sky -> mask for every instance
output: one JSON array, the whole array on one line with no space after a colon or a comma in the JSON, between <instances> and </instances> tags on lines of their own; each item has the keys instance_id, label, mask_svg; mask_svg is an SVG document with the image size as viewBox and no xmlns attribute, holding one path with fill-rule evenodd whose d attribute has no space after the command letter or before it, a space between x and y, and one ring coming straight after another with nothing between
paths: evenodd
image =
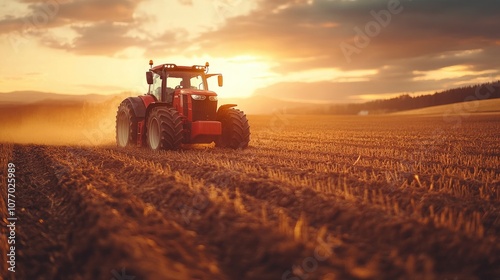
<instances>
[{"instance_id":1,"label":"sky","mask_svg":"<svg viewBox=\"0 0 500 280\"><path fill-rule=\"evenodd\" d=\"M69 94L84 94L88 93L111 94L127 91L141 93L148 91L145 76L150 58L157 64L172 63L180 65L211 64L210 73L224 73L224 88L217 88L213 82L211 87L223 97L243 97L260 94L292 101L327 102L358 102L390 97L402 94L426 94L450 88L496 80L500 80L500 0L490 0L243 0L0 0L0 92L31 90Z\"/></svg>"}]
</instances>

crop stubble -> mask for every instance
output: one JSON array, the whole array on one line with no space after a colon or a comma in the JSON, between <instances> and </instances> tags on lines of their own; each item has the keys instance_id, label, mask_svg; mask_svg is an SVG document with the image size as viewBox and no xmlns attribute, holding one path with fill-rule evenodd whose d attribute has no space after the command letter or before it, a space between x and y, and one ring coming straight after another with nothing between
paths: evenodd
<instances>
[{"instance_id":1,"label":"crop stubble","mask_svg":"<svg viewBox=\"0 0 500 280\"><path fill-rule=\"evenodd\" d=\"M382 278L439 279L468 279L493 278L500 275L500 191L500 145L499 141L500 119L498 115L465 117L459 125L453 126L440 118L416 117L324 117L282 116L278 124L268 117L252 117L252 146L246 150L230 150L197 146L178 151L153 152L146 149L121 149L111 146L83 147L2 144L2 166L9 161L16 163L18 182L18 279L109 279L122 268L139 279L291 279L295 276L312 279ZM7 244L1 239L2 259Z\"/></svg>"}]
</instances>

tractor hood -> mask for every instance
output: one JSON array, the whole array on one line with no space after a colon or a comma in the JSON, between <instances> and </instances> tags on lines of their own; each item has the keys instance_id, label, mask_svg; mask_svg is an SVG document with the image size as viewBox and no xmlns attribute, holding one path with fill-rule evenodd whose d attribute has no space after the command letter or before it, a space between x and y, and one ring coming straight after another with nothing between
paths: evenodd
<instances>
[{"instance_id":1,"label":"tractor hood","mask_svg":"<svg viewBox=\"0 0 500 280\"><path fill-rule=\"evenodd\" d=\"M216 93L212 91L208 91L195 89L180 89L180 94L198 95L213 96L217 96L217 94Z\"/></svg>"}]
</instances>

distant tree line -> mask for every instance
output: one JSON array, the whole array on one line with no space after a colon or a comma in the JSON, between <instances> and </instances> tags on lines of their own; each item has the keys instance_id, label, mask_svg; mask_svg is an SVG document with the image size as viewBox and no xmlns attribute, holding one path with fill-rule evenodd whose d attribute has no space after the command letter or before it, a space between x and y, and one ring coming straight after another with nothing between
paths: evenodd
<instances>
[{"instance_id":1,"label":"distant tree line","mask_svg":"<svg viewBox=\"0 0 500 280\"><path fill-rule=\"evenodd\" d=\"M371 114L395 112L422 108L434 106L450 104L467 101L491 99L500 98L500 81L482 84L457 88L435 93L431 95L422 95L413 97L408 94L404 94L398 97L384 100L377 100L364 103L350 104L340 104L324 105L319 111L317 107L302 108L296 112L289 113L299 113L334 114L339 114L341 115L367 113Z\"/></svg>"}]
</instances>

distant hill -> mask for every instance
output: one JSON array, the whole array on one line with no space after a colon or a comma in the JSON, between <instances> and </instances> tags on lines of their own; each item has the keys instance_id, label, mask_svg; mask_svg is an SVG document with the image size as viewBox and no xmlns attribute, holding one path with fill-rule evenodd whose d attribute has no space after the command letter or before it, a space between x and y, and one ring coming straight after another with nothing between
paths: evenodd
<instances>
[{"instance_id":1,"label":"distant hill","mask_svg":"<svg viewBox=\"0 0 500 280\"><path fill-rule=\"evenodd\" d=\"M413 97L407 94L394 98L382 100L377 100L363 103L316 105L305 105L300 108L294 109L289 113L306 114L331 114L344 115L367 114L381 114L412 110L434 106L444 105L474 100L483 100L500 98L500 81L497 82L457 88L435 93L431 95L424 95Z\"/></svg>"},{"instance_id":2,"label":"distant hill","mask_svg":"<svg viewBox=\"0 0 500 280\"><path fill-rule=\"evenodd\" d=\"M482 100L500 98L500 81L496 82L457 88L435 93L431 95L423 95L414 97L407 95L403 95L396 98L385 100L378 100L365 103L366 110L380 110L397 111L410 110L429 107L464 102L474 100Z\"/></svg>"},{"instance_id":3,"label":"distant hill","mask_svg":"<svg viewBox=\"0 0 500 280\"><path fill-rule=\"evenodd\" d=\"M448 113L450 114L487 113L500 113L500 98L494 99L482 100L466 102L449 104L445 105L433 106L419 109L404 111L393 113L390 115L427 115L444 114Z\"/></svg>"}]
</instances>

